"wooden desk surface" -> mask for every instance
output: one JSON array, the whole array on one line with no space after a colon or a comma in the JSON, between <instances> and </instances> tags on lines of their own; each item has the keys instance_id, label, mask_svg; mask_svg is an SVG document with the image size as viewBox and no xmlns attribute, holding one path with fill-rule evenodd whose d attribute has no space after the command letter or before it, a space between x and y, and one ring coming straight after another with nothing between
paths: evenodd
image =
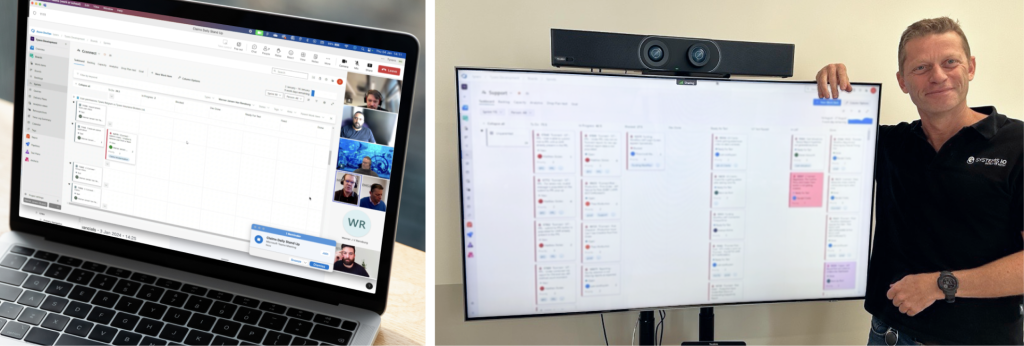
<instances>
[{"instance_id":1,"label":"wooden desk surface","mask_svg":"<svg viewBox=\"0 0 1024 346\"><path fill-rule=\"evenodd\" d=\"M400 244L396 242L387 308L382 318L382 325L380 333L375 341L375 345L424 345L426 337L425 328L425 252ZM11 103L0 99L0 234L9 231L9 206L11 163L11 150L8 146L13 139L13 112Z\"/></svg>"}]
</instances>

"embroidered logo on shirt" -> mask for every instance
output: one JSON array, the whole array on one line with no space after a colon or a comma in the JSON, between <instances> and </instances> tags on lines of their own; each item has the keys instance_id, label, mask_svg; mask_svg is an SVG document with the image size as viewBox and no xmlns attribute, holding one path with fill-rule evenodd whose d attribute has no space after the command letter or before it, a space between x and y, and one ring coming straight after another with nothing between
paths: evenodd
<instances>
[{"instance_id":1,"label":"embroidered logo on shirt","mask_svg":"<svg viewBox=\"0 0 1024 346\"><path fill-rule=\"evenodd\" d=\"M976 163L988 166L994 165L1000 167L1005 167L1008 160L995 158L996 159L988 158L976 158L972 156L967 159L967 164L971 165Z\"/></svg>"}]
</instances>

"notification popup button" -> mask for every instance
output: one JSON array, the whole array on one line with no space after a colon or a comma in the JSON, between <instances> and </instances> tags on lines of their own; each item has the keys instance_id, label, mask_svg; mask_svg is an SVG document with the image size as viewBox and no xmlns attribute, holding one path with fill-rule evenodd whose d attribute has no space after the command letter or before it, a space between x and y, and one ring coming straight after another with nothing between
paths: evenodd
<instances>
[{"instance_id":1,"label":"notification popup button","mask_svg":"<svg viewBox=\"0 0 1024 346\"><path fill-rule=\"evenodd\" d=\"M400 75L400 68L396 67L392 67L388 66L378 65L378 73L396 75L396 76Z\"/></svg>"},{"instance_id":2,"label":"notification popup button","mask_svg":"<svg viewBox=\"0 0 1024 346\"><path fill-rule=\"evenodd\" d=\"M249 255L277 261L290 263L302 267L326 271L330 271L333 263L335 249L337 242L333 240L256 224L253 224L250 231Z\"/></svg>"}]
</instances>

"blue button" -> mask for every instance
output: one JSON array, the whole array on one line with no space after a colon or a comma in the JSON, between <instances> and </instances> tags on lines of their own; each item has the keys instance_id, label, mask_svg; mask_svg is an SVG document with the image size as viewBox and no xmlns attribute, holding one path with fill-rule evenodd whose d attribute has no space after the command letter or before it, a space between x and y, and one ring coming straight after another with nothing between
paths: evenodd
<instances>
[{"instance_id":1,"label":"blue button","mask_svg":"<svg viewBox=\"0 0 1024 346\"><path fill-rule=\"evenodd\" d=\"M326 270L328 269L328 265L316 262L310 261L310 266L316 268L324 270Z\"/></svg>"},{"instance_id":2,"label":"blue button","mask_svg":"<svg viewBox=\"0 0 1024 346\"><path fill-rule=\"evenodd\" d=\"M258 244L261 244L263 241L263 237L259 235L258 234L255 238L255 242Z\"/></svg>"}]
</instances>

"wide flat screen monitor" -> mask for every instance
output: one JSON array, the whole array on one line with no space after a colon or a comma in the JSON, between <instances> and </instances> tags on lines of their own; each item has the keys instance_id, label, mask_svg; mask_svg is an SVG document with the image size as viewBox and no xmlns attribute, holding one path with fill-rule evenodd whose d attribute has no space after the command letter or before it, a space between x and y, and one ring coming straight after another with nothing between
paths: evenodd
<instances>
[{"instance_id":1,"label":"wide flat screen monitor","mask_svg":"<svg viewBox=\"0 0 1024 346\"><path fill-rule=\"evenodd\" d=\"M818 99L815 82L731 80L463 68L456 69L466 319L477 319L654 308L862 298L865 294L872 214L874 165L881 85L857 83L839 99Z\"/></svg>"}]
</instances>

